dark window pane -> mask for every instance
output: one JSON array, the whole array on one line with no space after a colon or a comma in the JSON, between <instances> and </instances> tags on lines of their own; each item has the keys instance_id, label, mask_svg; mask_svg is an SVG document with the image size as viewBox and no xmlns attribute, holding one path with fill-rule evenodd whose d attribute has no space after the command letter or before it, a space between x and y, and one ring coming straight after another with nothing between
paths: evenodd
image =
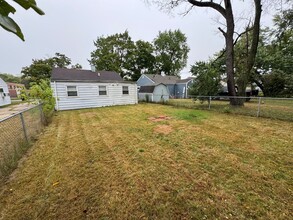
<instances>
[{"instance_id":1,"label":"dark window pane","mask_svg":"<svg viewBox=\"0 0 293 220\"><path fill-rule=\"evenodd\" d=\"M122 93L125 94L129 94L129 91L128 86L123 86L122 89L123 90Z\"/></svg>"},{"instance_id":2,"label":"dark window pane","mask_svg":"<svg viewBox=\"0 0 293 220\"><path fill-rule=\"evenodd\" d=\"M77 96L77 91L68 91L68 96Z\"/></svg>"},{"instance_id":3,"label":"dark window pane","mask_svg":"<svg viewBox=\"0 0 293 220\"><path fill-rule=\"evenodd\" d=\"M107 91L99 91L99 95L107 95Z\"/></svg>"}]
</instances>

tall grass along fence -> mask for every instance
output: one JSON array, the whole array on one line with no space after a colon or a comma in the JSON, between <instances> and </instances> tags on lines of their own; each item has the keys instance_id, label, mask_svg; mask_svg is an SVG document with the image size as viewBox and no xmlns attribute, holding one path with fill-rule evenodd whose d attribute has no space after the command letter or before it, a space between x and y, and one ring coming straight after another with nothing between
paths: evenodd
<instances>
[{"instance_id":1,"label":"tall grass along fence","mask_svg":"<svg viewBox=\"0 0 293 220\"><path fill-rule=\"evenodd\" d=\"M282 98L260 97L239 97L217 96L191 96L187 99L169 99L166 104L179 107L193 108L196 109L216 111L225 113L246 115L250 116L270 118L289 121L293 121L293 98ZM229 100L231 98L237 99L244 104L243 106L237 107L231 106Z\"/></svg>"},{"instance_id":2,"label":"tall grass along fence","mask_svg":"<svg viewBox=\"0 0 293 220\"><path fill-rule=\"evenodd\" d=\"M45 121L42 109L42 104L33 107L8 117L0 120L0 180L5 178L12 170L16 168L18 160L23 156L32 142L40 132L44 126Z\"/></svg>"}]
</instances>

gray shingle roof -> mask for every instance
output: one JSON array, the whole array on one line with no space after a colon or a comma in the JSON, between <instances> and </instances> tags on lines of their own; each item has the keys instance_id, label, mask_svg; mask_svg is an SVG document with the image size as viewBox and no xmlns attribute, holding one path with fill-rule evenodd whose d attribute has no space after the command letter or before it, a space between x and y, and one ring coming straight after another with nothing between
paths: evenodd
<instances>
[{"instance_id":1,"label":"gray shingle roof","mask_svg":"<svg viewBox=\"0 0 293 220\"><path fill-rule=\"evenodd\" d=\"M71 69L59 68L53 68L51 77L51 81L77 81L94 82L92 81L99 82L123 82L123 80L118 73L110 71L99 71L93 72L90 70Z\"/></svg>"},{"instance_id":2,"label":"gray shingle roof","mask_svg":"<svg viewBox=\"0 0 293 220\"><path fill-rule=\"evenodd\" d=\"M181 79L180 78L176 76L164 76L156 74L145 74L146 76L157 84L162 83L166 85L167 84L176 84L177 81Z\"/></svg>"},{"instance_id":3,"label":"gray shingle roof","mask_svg":"<svg viewBox=\"0 0 293 220\"><path fill-rule=\"evenodd\" d=\"M141 86L139 90L139 93L153 93L154 89L155 89L156 85L152 85L148 86Z\"/></svg>"}]
</instances>

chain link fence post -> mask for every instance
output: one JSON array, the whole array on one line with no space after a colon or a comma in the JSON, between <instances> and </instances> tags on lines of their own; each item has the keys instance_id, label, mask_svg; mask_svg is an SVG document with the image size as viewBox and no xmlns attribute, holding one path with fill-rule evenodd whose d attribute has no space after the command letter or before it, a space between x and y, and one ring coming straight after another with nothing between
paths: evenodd
<instances>
[{"instance_id":1,"label":"chain link fence post","mask_svg":"<svg viewBox=\"0 0 293 220\"><path fill-rule=\"evenodd\" d=\"M39 104L38 108L39 107L41 121L43 125L45 124L45 120L43 111L42 106L44 104Z\"/></svg>"},{"instance_id":2,"label":"chain link fence post","mask_svg":"<svg viewBox=\"0 0 293 220\"><path fill-rule=\"evenodd\" d=\"M258 104L257 117L261 116L260 115L260 108L261 102L261 98L260 96L258 100Z\"/></svg>"},{"instance_id":3,"label":"chain link fence post","mask_svg":"<svg viewBox=\"0 0 293 220\"><path fill-rule=\"evenodd\" d=\"M209 99L208 104L209 104L208 108L210 111L211 105L211 96L209 96Z\"/></svg>"},{"instance_id":4,"label":"chain link fence post","mask_svg":"<svg viewBox=\"0 0 293 220\"><path fill-rule=\"evenodd\" d=\"M23 130L25 139L26 139L26 142L29 143L29 141L26 128L24 119L23 114L24 113L20 113L20 116Z\"/></svg>"}]
</instances>

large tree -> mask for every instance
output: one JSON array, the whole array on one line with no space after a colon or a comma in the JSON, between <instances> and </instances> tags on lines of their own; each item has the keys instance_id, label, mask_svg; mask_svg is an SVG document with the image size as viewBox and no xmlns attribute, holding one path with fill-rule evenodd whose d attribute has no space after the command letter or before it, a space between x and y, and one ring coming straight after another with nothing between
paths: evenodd
<instances>
[{"instance_id":1,"label":"large tree","mask_svg":"<svg viewBox=\"0 0 293 220\"><path fill-rule=\"evenodd\" d=\"M225 30L220 27L218 28L223 35L225 39L226 75L227 73L227 84L230 97L231 96L236 96L235 84L234 63L234 44L235 26L233 9L232 0L221 0L217 1L212 0L208 1L184 0L162 0L158 2L165 3L162 7L167 7L172 9L185 2L188 2L191 6L205 8L210 8L218 13L224 18L225 22ZM253 31L251 44L250 49L250 56L248 60L247 70L249 74L254 64L259 38L259 33L260 21L262 9L261 0L254 0L255 10L254 17L254 21L252 27ZM238 99L230 98L230 105L239 105Z\"/></svg>"},{"instance_id":2,"label":"large tree","mask_svg":"<svg viewBox=\"0 0 293 220\"><path fill-rule=\"evenodd\" d=\"M160 32L156 39L154 40L154 44L156 56L156 64L158 73L168 75L177 75L178 77L180 71L186 66L188 56L189 48L187 44L187 39L185 35L179 30L172 31L170 30L168 31Z\"/></svg>"},{"instance_id":3,"label":"large tree","mask_svg":"<svg viewBox=\"0 0 293 220\"><path fill-rule=\"evenodd\" d=\"M191 87L189 93L190 95L203 96L214 96L218 94L221 88L221 80L222 80L220 71L218 70L222 67L216 66L215 67L215 63L211 60L212 61L204 62L200 61L195 63L191 68L191 72L194 77L195 77L194 82Z\"/></svg>"},{"instance_id":4,"label":"large tree","mask_svg":"<svg viewBox=\"0 0 293 220\"><path fill-rule=\"evenodd\" d=\"M131 61L130 71L132 72L131 75L131 80L136 81L137 81L141 74L146 73L155 73L156 59L154 55L154 47L150 42L142 41L144 40L139 40L135 42L135 49L133 58Z\"/></svg>"},{"instance_id":5,"label":"large tree","mask_svg":"<svg viewBox=\"0 0 293 220\"><path fill-rule=\"evenodd\" d=\"M262 35L262 40L259 46L258 53L256 59L256 63L251 80L258 85L266 96L293 96L293 73L292 69L293 63L293 8L291 7L290 9L279 12L274 18L274 27L263 30Z\"/></svg>"},{"instance_id":6,"label":"large tree","mask_svg":"<svg viewBox=\"0 0 293 220\"><path fill-rule=\"evenodd\" d=\"M72 62L70 58L69 59L66 55L59 53L55 53L55 56L50 58L44 59L33 59L31 65L26 67L23 67L21 72L22 74L22 79L26 80L26 85L27 87L29 83L34 82L38 83L39 82L43 79L45 80L50 78L51 74L52 68L56 67L65 68L81 68L81 65L79 64L74 65L70 66Z\"/></svg>"},{"instance_id":7,"label":"large tree","mask_svg":"<svg viewBox=\"0 0 293 220\"><path fill-rule=\"evenodd\" d=\"M102 37L98 37L94 44L96 48L91 54L91 59L89 60L90 64L95 66L96 69L101 70L115 71L119 73L122 77L131 75L129 71L131 63L134 58L135 45L130 36L127 30L123 33L116 34L105 37L103 35Z\"/></svg>"},{"instance_id":8,"label":"large tree","mask_svg":"<svg viewBox=\"0 0 293 220\"><path fill-rule=\"evenodd\" d=\"M21 39L24 41L24 36L20 28L16 22L10 17L10 15L15 13L16 9L10 4L5 0L1 0L0 3L0 26L6 30L16 35ZM40 15L44 15L44 13L41 9L37 7L35 0L11 0L16 3L24 9L28 10L30 8Z\"/></svg>"}]
</instances>

